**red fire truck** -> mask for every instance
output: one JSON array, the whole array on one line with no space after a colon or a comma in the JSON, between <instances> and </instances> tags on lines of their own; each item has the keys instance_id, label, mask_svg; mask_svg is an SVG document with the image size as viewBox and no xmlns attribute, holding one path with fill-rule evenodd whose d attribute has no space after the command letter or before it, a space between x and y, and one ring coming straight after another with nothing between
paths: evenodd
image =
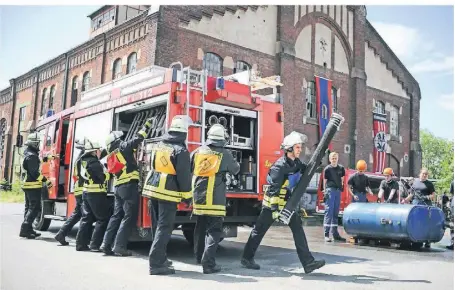
<instances>
[{"instance_id":1,"label":"red fire truck","mask_svg":"<svg viewBox=\"0 0 455 290\"><path fill-rule=\"evenodd\" d=\"M47 198L43 198L41 212L34 225L37 230L47 230L52 220L64 220L70 216L75 206L75 199L73 193L74 183L71 177L74 159L78 152L74 145L74 140L85 137L103 144L111 129L123 131L125 140L131 139L147 119L153 116L154 122L151 133L136 153L141 176L145 177L150 168L150 144L160 140L175 115L189 115L194 122L189 128L187 143L190 152L201 145L210 126L216 123L221 123L227 128L230 138L227 147L242 166L240 172L237 176L227 176L227 215L225 219L224 231L225 237L236 237L238 225L253 225L259 212L268 168L280 155L280 144L284 136L283 119L283 108L277 96L277 87L282 85L278 76L263 78L253 71L247 71L224 77L209 77L206 72L182 67L181 63L174 63L171 68L152 66L83 92L80 101L73 107L47 117L39 122L36 127L42 137L40 155L54 154L60 158L42 164L42 171L53 183ZM146 198L141 198L136 230L130 240L150 240L151 221ZM195 219L191 219L191 210L180 204L175 226L181 228L187 240L192 241ZM113 188L111 184L109 195L113 196Z\"/></svg>"}]
</instances>

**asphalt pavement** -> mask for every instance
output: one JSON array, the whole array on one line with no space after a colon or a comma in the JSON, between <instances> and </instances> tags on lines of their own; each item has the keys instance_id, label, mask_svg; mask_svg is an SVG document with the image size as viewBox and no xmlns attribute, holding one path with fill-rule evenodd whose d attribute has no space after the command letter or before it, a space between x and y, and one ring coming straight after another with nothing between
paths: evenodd
<instances>
[{"instance_id":1,"label":"asphalt pavement","mask_svg":"<svg viewBox=\"0 0 455 290\"><path fill-rule=\"evenodd\" d=\"M130 257L119 257L105 256L100 253L76 252L74 238L77 231L77 225L68 239L70 246L61 247L53 238L63 222L53 221L49 231L43 232L41 237L35 240L21 239L18 235L23 216L23 206L19 204L2 204L0 206L1 290L59 290L63 289L80 290L152 289L157 290L184 288L189 289L253 289L311 289L318 290L334 288L338 290L373 289L398 289L403 290L436 289L440 290L454 289L454 275L453 252L444 248L449 242L448 232L441 242L433 245L431 249L424 249L417 251L334 243L323 243L321 226L309 226L305 227L311 250L316 258L326 259L327 265L311 274L305 275L296 255L291 232L286 226L273 227L267 234L257 253L256 260L262 267L259 271L245 269L240 266L239 260L250 231L248 227L239 229L239 237L224 240L218 252L217 262L222 266L223 270L220 274L203 275L201 266L195 263L190 246L182 236L180 231L176 230L168 247L168 258L172 260L177 273L171 276L148 276L148 257L149 243L139 243L132 245L134 255Z\"/></svg>"}]
</instances>

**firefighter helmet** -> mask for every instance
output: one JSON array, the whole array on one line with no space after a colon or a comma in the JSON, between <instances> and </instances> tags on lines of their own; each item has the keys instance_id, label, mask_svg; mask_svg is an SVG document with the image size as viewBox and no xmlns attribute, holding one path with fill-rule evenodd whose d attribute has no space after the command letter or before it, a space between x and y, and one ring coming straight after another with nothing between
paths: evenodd
<instances>
[{"instance_id":1,"label":"firefighter helmet","mask_svg":"<svg viewBox=\"0 0 455 290\"><path fill-rule=\"evenodd\" d=\"M93 141L93 142L88 139L85 139L85 153L88 153L96 151L101 149L101 147L99 143L95 141Z\"/></svg>"},{"instance_id":2,"label":"firefighter helmet","mask_svg":"<svg viewBox=\"0 0 455 290\"><path fill-rule=\"evenodd\" d=\"M367 164L365 160L359 160L356 165L356 169L361 172L363 172L367 170Z\"/></svg>"},{"instance_id":3,"label":"firefighter helmet","mask_svg":"<svg viewBox=\"0 0 455 290\"><path fill-rule=\"evenodd\" d=\"M123 136L123 132L121 131L112 131L108 136L106 139L105 144L107 149L109 150L111 144L122 137Z\"/></svg>"},{"instance_id":4,"label":"firefighter helmet","mask_svg":"<svg viewBox=\"0 0 455 290\"><path fill-rule=\"evenodd\" d=\"M25 145L33 147L38 148L40 141L40 137L38 132L34 132L30 134L29 134L25 143L24 143Z\"/></svg>"},{"instance_id":5,"label":"firefighter helmet","mask_svg":"<svg viewBox=\"0 0 455 290\"><path fill-rule=\"evenodd\" d=\"M85 148L85 142L86 138L84 137L85 138L77 139L75 141L75 148L79 149L80 150L84 150Z\"/></svg>"},{"instance_id":6,"label":"firefighter helmet","mask_svg":"<svg viewBox=\"0 0 455 290\"><path fill-rule=\"evenodd\" d=\"M220 124L215 124L210 127L210 128L207 135L207 138L213 140L226 140L227 135L224 127Z\"/></svg>"},{"instance_id":7,"label":"firefighter helmet","mask_svg":"<svg viewBox=\"0 0 455 290\"><path fill-rule=\"evenodd\" d=\"M385 168L383 172L384 175L393 175L393 169L391 168Z\"/></svg>"},{"instance_id":8,"label":"firefighter helmet","mask_svg":"<svg viewBox=\"0 0 455 290\"><path fill-rule=\"evenodd\" d=\"M188 126L192 124L193 123L190 117L185 115L176 115L172 120L170 126L168 130L168 132L178 132L187 133L188 131Z\"/></svg>"},{"instance_id":9,"label":"firefighter helmet","mask_svg":"<svg viewBox=\"0 0 455 290\"><path fill-rule=\"evenodd\" d=\"M282 142L281 148L288 151L291 151L294 145L299 144L303 144L307 142L307 136L303 134L293 131L283 139L283 144Z\"/></svg>"}]
</instances>

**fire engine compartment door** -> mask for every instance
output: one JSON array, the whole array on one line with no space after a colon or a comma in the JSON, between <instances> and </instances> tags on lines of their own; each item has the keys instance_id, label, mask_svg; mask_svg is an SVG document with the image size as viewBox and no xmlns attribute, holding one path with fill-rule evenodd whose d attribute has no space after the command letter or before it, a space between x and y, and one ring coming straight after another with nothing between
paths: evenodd
<instances>
[{"instance_id":1,"label":"fire engine compartment door","mask_svg":"<svg viewBox=\"0 0 455 290\"><path fill-rule=\"evenodd\" d=\"M93 142L98 142L103 148L105 145L105 141L107 137L111 131L113 120L113 109L108 111L80 118L75 120L73 140L72 148L71 165L71 174L74 167L74 163L75 159L79 156L80 151L75 146L75 140L85 137L89 139ZM71 179L69 191L74 193L74 183L73 179ZM113 191L112 182L110 182L109 188L111 193ZM107 163L106 157L101 160L101 163Z\"/></svg>"}]
</instances>

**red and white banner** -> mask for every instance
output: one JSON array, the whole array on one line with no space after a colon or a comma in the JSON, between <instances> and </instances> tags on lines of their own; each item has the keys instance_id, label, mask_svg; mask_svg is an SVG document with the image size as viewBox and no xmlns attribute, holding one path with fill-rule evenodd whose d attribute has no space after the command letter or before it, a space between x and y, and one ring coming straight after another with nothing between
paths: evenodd
<instances>
[{"instance_id":1,"label":"red and white banner","mask_svg":"<svg viewBox=\"0 0 455 290\"><path fill-rule=\"evenodd\" d=\"M373 172L378 172L382 173L386 165L387 144L386 135L386 129L387 131L386 122L386 115L378 113L373 113L373 131L374 139L373 162Z\"/></svg>"}]
</instances>

